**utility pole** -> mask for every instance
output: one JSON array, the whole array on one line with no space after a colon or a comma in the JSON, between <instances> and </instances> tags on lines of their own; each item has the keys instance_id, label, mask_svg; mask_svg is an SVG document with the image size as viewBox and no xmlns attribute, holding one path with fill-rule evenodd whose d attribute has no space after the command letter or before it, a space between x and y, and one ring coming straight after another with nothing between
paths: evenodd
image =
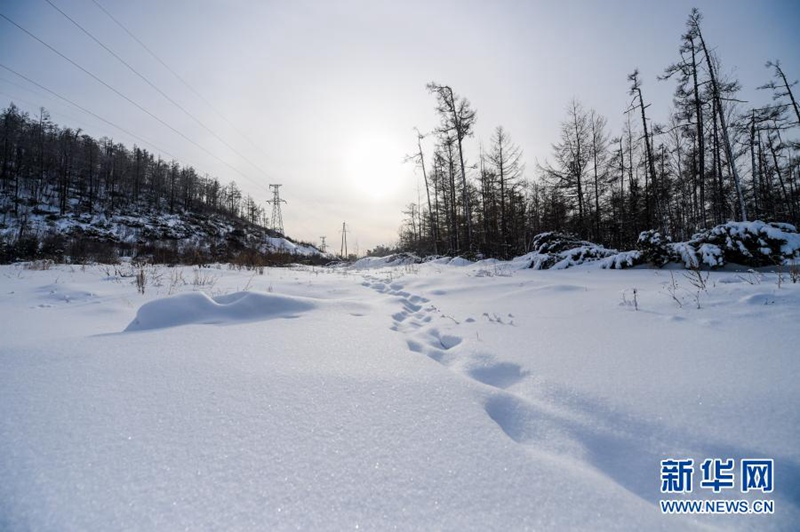
<instances>
[{"instance_id":1,"label":"utility pole","mask_svg":"<svg viewBox=\"0 0 800 532\"><path fill-rule=\"evenodd\" d=\"M343 259L347 260L347 239L346 235L347 233L346 224L347 223L343 222L341 231L342 235L340 255Z\"/></svg>"},{"instance_id":2,"label":"utility pole","mask_svg":"<svg viewBox=\"0 0 800 532\"><path fill-rule=\"evenodd\" d=\"M320 236L321 241L320 250L323 252L321 253L325 253L327 247L326 240L326 236Z\"/></svg>"},{"instance_id":3,"label":"utility pole","mask_svg":"<svg viewBox=\"0 0 800 532\"><path fill-rule=\"evenodd\" d=\"M280 184L270 184L269 186L273 193L273 200L267 200L267 202L272 204L271 228L282 235L285 235L281 209L281 203L286 203L286 201L280 198L279 189L282 185Z\"/></svg>"}]
</instances>

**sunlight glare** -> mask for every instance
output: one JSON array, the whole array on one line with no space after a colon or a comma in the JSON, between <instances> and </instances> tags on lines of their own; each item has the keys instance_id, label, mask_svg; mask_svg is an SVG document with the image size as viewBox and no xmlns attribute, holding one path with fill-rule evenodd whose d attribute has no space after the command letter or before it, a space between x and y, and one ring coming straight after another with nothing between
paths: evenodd
<instances>
[{"instance_id":1,"label":"sunlight glare","mask_svg":"<svg viewBox=\"0 0 800 532\"><path fill-rule=\"evenodd\" d=\"M355 188L359 193L373 200L383 199L392 194L397 190L401 180L404 154L399 145L386 136L378 134L371 134L357 139L351 143L344 156L343 164L345 175L351 187Z\"/></svg>"}]
</instances>

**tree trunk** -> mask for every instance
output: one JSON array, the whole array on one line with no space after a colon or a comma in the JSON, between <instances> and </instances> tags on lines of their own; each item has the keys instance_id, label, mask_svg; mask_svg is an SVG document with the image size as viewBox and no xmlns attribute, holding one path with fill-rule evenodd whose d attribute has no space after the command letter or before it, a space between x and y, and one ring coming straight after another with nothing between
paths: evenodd
<instances>
[{"instance_id":1,"label":"tree trunk","mask_svg":"<svg viewBox=\"0 0 800 532\"><path fill-rule=\"evenodd\" d=\"M746 207L740 183L740 179L733 152L728 132L724 111L721 104L721 99L720 92L716 77L715 70L711 57L708 51L698 24L697 27L697 34L704 52L711 82L713 99L716 107L719 118L722 137L728 163L734 182L738 198L741 217L742 221L747 221L747 216Z\"/></svg>"},{"instance_id":2,"label":"tree trunk","mask_svg":"<svg viewBox=\"0 0 800 532\"><path fill-rule=\"evenodd\" d=\"M691 60L694 91L694 98L696 121L697 149L698 179L700 186L700 198L701 228L705 229L707 227L705 211L705 144L703 120L703 110L699 87L698 74L698 69L696 59L696 50L693 38L690 33L689 38L692 54Z\"/></svg>"},{"instance_id":3,"label":"tree trunk","mask_svg":"<svg viewBox=\"0 0 800 532\"><path fill-rule=\"evenodd\" d=\"M432 208L429 184L424 160L424 156L421 144L422 135L418 134L418 152L420 160L420 165L422 169L424 180L429 214L431 227L431 237L433 244L433 248L434 254L438 254L437 233L437 228L436 226L434 212Z\"/></svg>"},{"instance_id":4,"label":"tree trunk","mask_svg":"<svg viewBox=\"0 0 800 532\"><path fill-rule=\"evenodd\" d=\"M780 76L782 80L787 93L789 97L796 115L799 126L800 124L800 107L795 99L793 94L791 90L791 86L788 82L784 73L779 65L775 64L775 67Z\"/></svg>"},{"instance_id":5,"label":"tree trunk","mask_svg":"<svg viewBox=\"0 0 800 532\"><path fill-rule=\"evenodd\" d=\"M646 207L646 216L648 227L652 225L651 198L655 196L652 191L656 186L656 176L655 167L651 143L647 125L646 114L641 89L636 88L638 96L642 119L646 152L647 166L650 178L649 188L646 181L645 201Z\"/></svg>"}]
</instances>

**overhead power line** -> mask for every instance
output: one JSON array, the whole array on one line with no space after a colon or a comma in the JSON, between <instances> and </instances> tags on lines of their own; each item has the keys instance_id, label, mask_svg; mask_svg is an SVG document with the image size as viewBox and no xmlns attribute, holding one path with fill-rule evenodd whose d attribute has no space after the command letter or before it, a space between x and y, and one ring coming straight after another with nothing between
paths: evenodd
<instances>
[{"instance_id":1,"label":"overhead power line","mask_svg":"<svg viewBox=\"0 0 800 532\"><path fill-rule=\"evenodd\" d=\"M62 124L70 124L73 130L82 132L91 127L87 122L88 118L81 113L75 113L73 109L60 105L53 107L45 107L41 105L41 100L35 101L18 95L18 93L12 93L0 88L0 96L4 97L12 104L26 104L31 109L44 109L49 115L60 118ZM39 91L35 91L29 87L24 87L24 90L40 98L45 97L55 102L55 99Z\"/></svg>"},{"instance_id":2,"label":"overhead power line","mask_svg":"<svg viewBox=\"0 0 800 532\"><path fill-rule=\"evenodd\" d=\"M96 43L146 83L168 101L176 107L213 136L239 157L248 163L261 173L265 177L269 178L269 175L258 166L228 143L213 130L193 114L168 95L157 86L148 78L136 69L102 42L90 32L57 6L50 0L44 0L51 6Z\"/></svg>"},{"instance_id":3,"label":"overhead power line","mask_svg":"<svg viewBox=\"0 0 800 532\"><path fill-rule=\"evenodd\" d=\"M74 66L88 75L107 88L133 105L143 112L157 121L208 155L217 160L238 174L258 185L262 185L230 164L163 120L106 82L35 35L14 21L4 14L0 12L0 17L4 19L70 63Z\"/></svg>"},{"instance_id":4,"label":"overhead power line","mask_svg":"<svg viewBox=\"0 0 800 532\"><path fill-rule=\"evenodd\" d=\"M229 119L220 111L206 98L178 73L163 60L143 42L127 27L107 10L96 0L90 0L116 24L124 31L150 55L195 95L201 100L243 138L249 142L255 149L261 149L250 137L243 132Z\"/></svg>"},{"instance_id":5,"label":"overhead power line","mask_svg":"<svg viewBox=\"0 0 800 532\"><path fill-rule=\"evenodd\" d=\"M177 158L162 148L135 134L93 112L85 108L65 97L40 84L18 72L5 65L0 62L0 67L16 75L52 95L64 101L78 109L119 130L133 138L170 157L177 160Z\"/></svg>"}]
</instances>

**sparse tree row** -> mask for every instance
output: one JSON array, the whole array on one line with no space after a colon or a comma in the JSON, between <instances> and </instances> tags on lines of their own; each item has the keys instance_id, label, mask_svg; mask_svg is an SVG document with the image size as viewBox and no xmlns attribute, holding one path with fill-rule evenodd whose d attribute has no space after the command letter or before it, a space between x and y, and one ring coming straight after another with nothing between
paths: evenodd
<instances>
[{"instance_id":1,"label":"sparse tree row","mask_svg":"<svg viewBox=\"0 0 800 532\"><path fill-rule=\"evenodd\" d=\"M73 215L121 212L136 213L151 210L174 212L220 213L242 218L255 224L265 225L264 210L249 196L245 197L234 181L224 186L215 178L200 175L191 167L181 166L175 161L167 162L136 146L132 150L107 138L97 140L77 130L62 128L52 123L44 108L35 118L21 112L13 103L0 114L0 189L5 197L12 199L10 209L3 212L24 220L31 209L42 204L57 205L60 215Z\"/></svg>"},{"instance_id":2,"label":"sparse tree row","mask_svg":"<svg viewBox=\"0 0 800 532\"><path fill-rule=\"evenodd\" d=\"M765 220L800 224L800 143L795 140L800 129L800 107L794 86L777 60L765 63L772 80L758 88L772 92L772 104L756 108L736 99L740 83L724 76L718 56L701 31L702 14L693 9L680 39L679 60L665 68L658 81L675 83L672 113L667 124L652 123L646 84L637 68L628 77L629 108L620 110L626 119L620 134L609 134L606 118L575 100L570 102L550 159L535 168L533 179L525 179L522 152L502 126L496 128L487 146L478 146L476 163L466 159L467 139L472 136L477 113L466 98L457 96L449 86L430 83L427 88L435 96L440 125L431 134L436 141L432 154L424 154L421 141L413 158L424 176L425 202L409 205L400 234L400 247L426 254L478 254L501 258L524 254L536 233L559 230L612 247L633 249L641 232L652 228L677 240L687 240L696 232L727 221Z\"/></svg>"}]
</instances>

